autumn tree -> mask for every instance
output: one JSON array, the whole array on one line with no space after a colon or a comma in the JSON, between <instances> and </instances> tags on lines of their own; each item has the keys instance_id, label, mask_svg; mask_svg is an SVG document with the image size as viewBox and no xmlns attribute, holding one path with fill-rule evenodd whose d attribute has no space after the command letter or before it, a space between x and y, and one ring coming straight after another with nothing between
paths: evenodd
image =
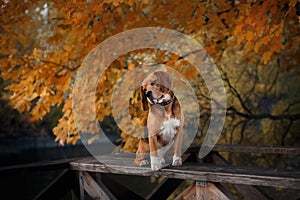
<instances>
[{"instance_id":1,"label":"autumn tree","mask_svg":"<svg viewBox=\"0 0 300 200\"><path fill-rule=\"evenodd\" d=\"M60 144L75 143L80 137L74 123L72 112L72 97L74 78L84 59L92 49L109 37L126 30L141 27L160 27L172 29L191 36L201 44L215 61L220 71L227 90L228 102L226 124L220 142L248 144L283 145L293 145L296 141L299 145L299 137L296 133L299 126L299 93L297 85L298 77L299 55L299 4L297 0L231 1L197 1L167 0L163 1L139 0L70 1L60 1L56 0L40 1L31 0L23 1L12 0L8 1L0 1L1 10L0 17L0 61L1 77L10 84L5 89L11 93L10 101L11 106L21 112L30 113L32 121L40 120L55 106L63 105L63 114L53 132ZM125 72L133 69L148 59L154 63L162 63L174 68L185 76L191 83L197 93L201 107L201 129L195 142L199 142L209 122L210 108L207 90L203 81L192 66L179 56L157 49L145 49L128 53L115 60L99 81L97 92L96 105L99 122L111 114L110 99L113 86ZM136 147L136 139L123 132L124 148L133 151ZM139 100L136 94L131 101L133 106L138 104L134 99ZM137 114L133 112L133 118L139 119Z\"/></svg>"}]
</instances>

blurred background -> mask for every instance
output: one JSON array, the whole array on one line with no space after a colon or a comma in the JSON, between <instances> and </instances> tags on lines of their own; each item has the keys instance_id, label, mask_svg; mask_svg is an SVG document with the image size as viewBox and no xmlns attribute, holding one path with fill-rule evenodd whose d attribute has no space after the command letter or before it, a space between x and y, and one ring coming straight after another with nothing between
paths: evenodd
<instances>
[{"instance_id":1,"label":"blurred background","mask_svg":"<svg viewBox=\"0 0 300 200\"><path fill-rule=\"evenodd\" d=\"M300 28L299 24L300 6L299 2L294 0L270 1L197 1L165 0L161 1L141 0L68 1L48 0L0 0L0 117L0 162L1 190L13 199L30 199L49 183L60 172L33 170L6 170L27 163L31 163L60 160L91 156L80 140L80 127L75 127L72 111L72 96L75 76L89 52L108 37L129 29L152 26L172 29L188 35L201 44L217 65L226 89L227 101L225 125L217 144L272 146L300 146L300 107L299 66ZM110 140L117 145L116 151L134 152L137 148L137 139L134 134L125 132L117 127L111 113L110 100L114 87L125 73L145 63L159 63L167 65L181 74L192 86L197 96L200 109L199 129L192 145L200 145L208 128L211 111L210 103L211 99L206 85L201 76L193 66L181 57L172 53L155 49L144 49L126 53L114 61L99 79L95 104L98 120ZM247 154L239 153L221 153L231 165L299 169L300 155ZM140 109L140 97L137 89L129 99L131 119L138 125L144 125L147 114ZM85 132L91 136L90 145L104 145L95 132L99 131L92 124ZM141 196L152 190L157 180L147 179L147 186L139 190ZM88 110L82 110L84 116Z\"/></svg>"}]
</instances>

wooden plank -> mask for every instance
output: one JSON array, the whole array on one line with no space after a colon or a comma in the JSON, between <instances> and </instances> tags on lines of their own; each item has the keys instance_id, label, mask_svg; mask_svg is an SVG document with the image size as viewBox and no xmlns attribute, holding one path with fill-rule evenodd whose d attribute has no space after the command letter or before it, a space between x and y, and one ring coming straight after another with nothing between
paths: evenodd
<instances>
[{"instance_id":1,"label":"wooden plank","mask_svg":"<svg viewBox=\"0 0 300 200\"><path fill-rule=\"evenodd\" d=\"M234 184L235 188L243 195L246 200L250 200L254 199L261 200L268 200L269 198L258 189L256 187L248 185L246 185ZM228 166L229 164L222 156L217 153L212 153L211 156L213 163L217 164L222 165Z\"/></svg>"},{"instance_id":2,"label":"wooden plank","mask_svg":"<svg viewBox=\"0 0 300 200\"><path fill-rule=\"evenodd\" d=\"M84 187L83 172L81 171L78 172L79 182L79 186L80 200L84 200Z\"/></svg>"},{"instance_id":3,"label":"wooden plank","mask_svg":"<svg viewBox=\"0 0 300 200\"><path fill-rule=\"evenodd\" d=\"M300 155L300 147L294 146L256 146L252 145L252 146L247 145L221 144L217 144L213 147L213 151L224 152L229 152L248 153L254 153L273 154L281 154L296 155ZM200 148L201 144L196 146L191 146L188 150L187 152L198 152Z\"/></svg>"},{"instance_id":4,"label":"wooden plank","mask_svg":"<svg viewBox=\"0 0 300 200\"><path fill-rule=\"evenodd\" d=\"M101 163L93 158L72 162L70 164L71 169L75 170L84 171L108 173L147 176L159 176L168 178L185 179L198 180L214 182L221 182L237 184L256 185L300 189L300 171L298 170L271 169L252 167L241 167L223 166L219 166L208 164L203 164L187 163L179 167L167 167L158 171L151 171L147 168L137 167L133 165L133 159L129 158L121 158L110 155L108 156L101 156L98 160L106 160L105 164Z\"/></svg>"},{"instance_id":5,"label":"wooden plank","mask_svg":"<svg viewBox=\"0 0 300 200\"><path fill-rule=\"evenodd\" d=\"M236 197L229 191L231 190L225 187L224 186L222 183L213 183L219 190L231 200L236 200Z\"/></svg>"},{"instance_id":6,"label":"wooden plank","mask_svg":"<svg viewBox=\"0 0 300 200\"><path fill-rule=\"evenodd\" d=\"M106 200L110 200L109 196L107 195L97 183L87 172L82 172L83 178L84 184L83 182L84 188L84 189L87 193L92 199Z\"/></svg>"},{"instance_id":7,"label":"wooden plank","mask_svg":"<svg viewBox=\"0 0 300 200\"><path fill-rule=\"evenodd\" d=\"M267 197L260 191L256 188L254 186L250 186L246 185L235 184L234 186L238 191L245 199L246 200L254 200L252 199L261 200L269 200L269 198Z\"/></svg>"},{"instance_id":8,"label":"wooden plank","mask_svg":"<svg viewBox=\"0 0 300 200\"><path fill-rule=\"evenodd\" d=\"M68 168L70 162L75 161L80 159L89 158L87 157L78 157L76 158L72 158L64 159L49 161L38 162L21 164L16 165L4 166L0 167L0 172L3 171L13 170L26 169L43 169L41 170L55 169Z\"/></svg>"}]
</instances>

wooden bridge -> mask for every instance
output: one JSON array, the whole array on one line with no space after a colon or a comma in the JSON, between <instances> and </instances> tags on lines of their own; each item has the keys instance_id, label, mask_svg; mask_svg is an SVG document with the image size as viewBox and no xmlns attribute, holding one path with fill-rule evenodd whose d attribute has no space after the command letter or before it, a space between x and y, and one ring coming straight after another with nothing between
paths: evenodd
<instances>
[{"instance_id":1,"label":"wooden bridge","mask_svg":"<svg viewBox=\"0 0 300 200\"><path fill-rule=\"evenodd\" d=\"M267 195L259 190L256 186L263 186L279 188L282 189L272 199L282 199L283 197L289 200L300 198L300 169L275 169L255 167L251 167L231 166L222 158L218 152L231 152L254 153L277 154L300 155L300 148L296 147L265 147L249 146L227 145L216 145L206 161L197 159L197 154L200 147L191 147L183 156L185 161L183 165L179 167L166 167L158 171L153 172L148 169L134 166L132 157L125 156L121 154L117 155L103 155L96 158L92 157L59 161L4 167L0 168L0 171L25 169L61 169L61 173L45 188L33 198L36 199L59 199L67 193L70 193L70 199L156 199L166 199L186 180L190 180L190 184L186 189L176 196L176 200L187 199L236 199L236 197L229 192L234 188L245 199L270 199ZM130 190L125 186L111 179L107 174L115 174L121 176L134 176L161 177L165 178L145 197L142 197ZM106 162L98 162L102 160Z\"/></svg>"}]
</instances>

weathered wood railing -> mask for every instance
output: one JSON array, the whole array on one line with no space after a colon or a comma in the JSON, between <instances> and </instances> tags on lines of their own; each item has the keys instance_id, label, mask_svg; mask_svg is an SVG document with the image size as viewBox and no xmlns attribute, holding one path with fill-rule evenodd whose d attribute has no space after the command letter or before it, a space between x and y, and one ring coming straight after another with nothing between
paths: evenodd
<instances>
[{"instance_id":1,"label":"weathered wood railing","mask_svg":"<svg viewBox=\"0 0 300 200\"><path fill-rule=\"evenodd\" d=\"M78 178L75 171L70 170L69 164L70 162L82 159L82 158L74 158L58 160L50 161L37 162L33 163L22 164L7 166L1 166L0 170L1 183L7 182L7 184L12 185L12 182L15 183L19 180L3 180L1 175L6 174L12 174L17 173L19 174L35 172L43 172L58 171L57 175L40 191L29 191L30 195L25 196L21 191L28 190L32 190L31 185L32 185L31 180L27 180L28 185L24 185L24 190L15 186L19 184L13 184L16 188L9 189L5 187L1 187L2 200L6 195L6 199L26 199L43 200L47 200L60 199L68 193L76 199L76 196L79 196L79 189ZM12 195L11 191L15 191Z\"/></svg>"},{"instance_id":2,"label":"weathered wood railing","mask_svg":"<svg viewBox=\"0 0 300 200\"><path fill-rule=\"evenodd\" d=\"M212 163L196 163L196 157L199 147L190 147L184 155L187 160L181 167L167 167L155 172L142 168L133 166L133 158L125 157L121 155L108 155L95 158L89 158L71 162L70 165L71 169L79 172L81 179L80 189L81 199L84 199L85 195L89 195L93 198L108 199L117 199L112 193L111 194L99 178L94 180L90 174L117 174L122 175L163 177L167 178L155 188L145 199L165 199L186 179L195 181L195 184L186 189L177 199L235 199L224 187L224 183L234 184L236 189L247 199L269 199L266 195L254 186L265 186L270 187L289 188L287 190L283 190L282 195L296 196L300 197L300 170L276 169L253 167L234 167L229 165L217 152L232 152L255 153L280 154L300 155L300 148L296 147L263 147L251 146L229 145L216 145L210 155ZM130 199L125 196L121 199ZM101 164L101 160L106 161ZM285 193L288 190L289 194ZM195 162L188 162L190 160Z\"/></svg>"},{"instance_id":3,"label":"weathered wood railing","mask_svg":"<svg viewBox=\"0 0 300 200\"><path fill-rule=\"evenodd\" d=\"M228 152L247 153L253 153L272 154L281 154L296 155L300 155L300 147L286 146L256 146L242 145L222 144L217 144L213 147L213 151L218 152ZM186 151L188 152L192 152L199 151L199 146L192 146Z\"/></svg>"},{"instance_id":4,"label":"weathered wood railing","mask_svg":"<svg viewBox=\"0 0 300 200\"><path fill-rule=\"evenodd\" d=\"M53 161L19 165L4 167L0 167L0 172L24 170L60 170L60 173L41 191L37 193L33 199L57 199L68 192L70 199L165 199L169 197L179 185L188 179L195 182L184 190L176 199L235 199L235 197L228 192L227 183L233 185L238 192L246 199L271 199L255 186L279 187L282 191L277 195L277 199L287 198L290 200L300 198L300 169L275 169L255 167L246 167L232 166L224 159L217 152L260 153L267 154L277 154L300 155L300 147L272 147L266 146L262 147L254 146L226 145L216 145L210 155L210 163L206 163L196 158L200 147L192 146L184 154L185 163L181 167L166 167L158 171L153 172L148 169L137 167L133 165L133 161L134 157L125 157L121 155L105 155L99 156L97 160L93 157L84 158L76 158ZM110 174L135 176L160 177L164 178L146 197L142 197L110 178Z\"/></svg>"},{"instance_id":5,"label":"weathered wood railing","mask_svg":"<svg viewBox=\"0 0 300 200\"><path fill-rule=\"evenodd\" d=\"M254 167L235 167L228 165L200 164L194 163L186 163L179 167L166 167L158 171L151 171L141 168L133 166L133 159L123 158L120 156L115 157L107 156L98 156L99 161L106 160L105 164L101 163L97 160L93 158L71 162L71 169L79 171L103 173L108 173L128 175L150 176L180 179L186 179L198 181L219 182L230 183L235 184L256 185L275 187L291 188L300 189L300 171L276 169L270 169ZM129 163L132 163L130 166Z\"/></svg>"}]
</instances>

